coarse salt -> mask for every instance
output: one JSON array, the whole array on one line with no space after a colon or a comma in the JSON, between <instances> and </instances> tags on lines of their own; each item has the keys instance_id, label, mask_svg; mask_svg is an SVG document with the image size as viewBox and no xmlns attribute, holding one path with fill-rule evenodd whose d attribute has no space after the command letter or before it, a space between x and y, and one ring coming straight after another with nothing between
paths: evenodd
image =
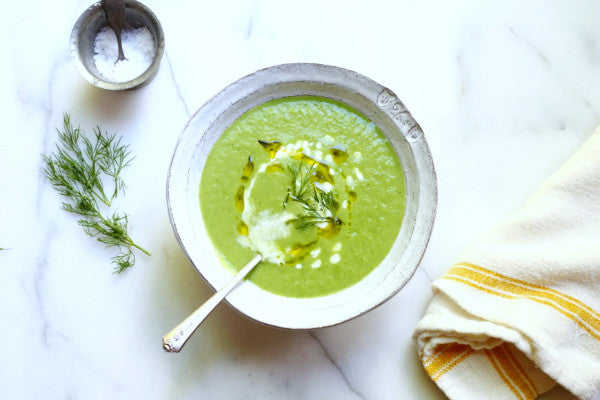
<instances>
[{"instance_id":1,"label":"coarse salt","mask_svg":"<svg viewBox=\"0 0 600 400\"><path fill-rule=\"evenodd\" d=\"M95 38L94 45L94 61L99 73L106 79L113 82L126 82L136 78L144 73L152 63L156 51L153 37L150 31L145 27L123 30L122 35L122 43L125 60L117 61L118 55L118 46L116 36L113 30L109 27L105 27L98 32Z\"/></svg>"}]
</instances>

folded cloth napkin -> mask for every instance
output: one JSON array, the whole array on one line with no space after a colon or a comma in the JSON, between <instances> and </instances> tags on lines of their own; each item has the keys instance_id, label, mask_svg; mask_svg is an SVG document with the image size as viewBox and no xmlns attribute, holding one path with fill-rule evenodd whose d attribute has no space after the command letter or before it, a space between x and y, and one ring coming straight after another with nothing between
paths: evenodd
<instances>
[{"instance_id":1,"label":"folded cloth napkin","mask_svg":"<svg viewBox=\"0 0 600 400\"><path fill-rule=\"evenodd\" d=\"M450 399L471 400L492 399L533 399L558 383L582 399L592 399L600 389L600 127L577 153L534 194L519 212L475 242L453 266L433 284L435 295L424 316L417 326L414 336L425 370Z\"/></svg>"}]
</instances>

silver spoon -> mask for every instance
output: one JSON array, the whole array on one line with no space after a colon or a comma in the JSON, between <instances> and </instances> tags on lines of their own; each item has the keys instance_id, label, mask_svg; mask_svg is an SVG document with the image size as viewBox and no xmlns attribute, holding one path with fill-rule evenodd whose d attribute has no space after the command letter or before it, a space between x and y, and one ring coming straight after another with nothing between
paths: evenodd
<instances>
[{"instance_id":1,"label":"silver spoon","mask_svg":"<svg viewBox=\"0 0 600 400\"><path fill-rule=\"evenodd\" d=\"M254 269L262 259L262 255L256 255L227 283L202 305L188 317L163 337L163 347L166 352L179 352L187 341L198 327L209 314L243 279L248 273Z\"/></svg>"},{"instance_id":2,"label":"silver spoon","mask_svg":"<svg viewBox=\"0 0 600 400\"><path fill-rule=\"evenodd\" d=\"M125 24L125 0L102 0L102 5L107 21L108 25L116 34L118 46L118 57L117 62L126 59L123 50L121 36L123 28Z\"/></svg>"}]
</instances>

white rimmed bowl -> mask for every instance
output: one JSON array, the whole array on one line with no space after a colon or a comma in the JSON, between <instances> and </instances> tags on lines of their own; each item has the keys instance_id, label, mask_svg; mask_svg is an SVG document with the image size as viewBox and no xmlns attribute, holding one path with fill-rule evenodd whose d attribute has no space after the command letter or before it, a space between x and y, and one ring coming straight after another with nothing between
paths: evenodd
<instances>
[{"instance_id":1,"label":"white rimmed bowl","mask_svg":"<svg viewBox=\"0 0 600 400\"><path fill-rule=\"evenodd\" d=\"M199 185L205 161L213 145L227 127L248 110L270 100L283 97L311 95L329 98L346 104L363 114L379 127L392 144L404 168L406 191L406 208L403 223L391 250L379 266L357 284L334 294L315 298L289 298L268 292L248 281L244 282L227 297L227 301L235 308L247 316L261 323L288 329L310 329L338 324L362 314L383 303L400 290L412 276L422 258L432 230L437 204L436 178L432 159L421 128L393 92L377 83L353 71L327 65L295 63L276 66L260 70L233 83L216 95L194 114L181 134L174 152L167 180L167 201L171 223L180 245L197 270L213 288L218 289L231 279L233 273L221 263L205 229L199 203Z\"/></svg>"}]
</instances>

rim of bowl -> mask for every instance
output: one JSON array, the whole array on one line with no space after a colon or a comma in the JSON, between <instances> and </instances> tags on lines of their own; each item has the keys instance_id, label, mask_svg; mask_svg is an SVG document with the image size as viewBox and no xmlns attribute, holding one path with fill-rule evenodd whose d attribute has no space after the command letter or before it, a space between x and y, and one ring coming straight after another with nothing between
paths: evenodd
<instances>
[{"instance_id":1,"label":"rim of bowl","mask_svg":"<svg viewBox=\"0 0 600 400\"><path fill-rule=\"evenodd\" d=\"M335 325L359 316L384 303L404 287L419 266L431 235L437 207L437 180L432 158L422 130L405 106L391 90L356 72L335 66L311 63L292 63L277 65L256 71L225 87L192 115L180 135L172 157L167 178L167 205L171 224L180 246L197 271L214 290L220 288L233 276L233 272L221 264L201 220L195 227L202 232L199 239L194 232L194 223L190 219L186 204L181 204L181 197L188 188L195 190L196 206L199 213L200 206L197 191L201 180L192 182L189 177L192 166L186 156L206 144L204 136L227 111L238 106L254 96L258 96L258 103L245 106L247 110L275 98L308 95L313 93L309 89L295 95L276 90L279 84L315 85L333 91L335 95L314 94L343 102L367 116L374 122L372 116L339 96L345 93L367 101L378 110L376 117L386 125L388 130L375 123L391 142L388 129L397 129L402 135L393 146L404 168L407 161L400 159L396 145L408 146L412 154L417 181L411 183L419 201L412 205L411 220L407 222L408 204L399 234L386 259L361 281L339 292L316 298L291 298L270 293L247 281L243 282L225 299L236 309L246 316L260 323L285 329L311 329ZM375 278L376 288L367 279L386 263L393 263ZM409 226L408 237L403 244L398 244L401 232ZM400 254L390 255L396 246L402 246ZM238 115L230 119L229 124L246 111L237 111ZM193 165L200 174L204 165ZM275 316L271 311L288 310ZM195 125L199 125L201 133L195 131ZM278 302L274 310L272 302ZM216 137L223 133L221 128Z\"/></svg>"},{"instance_id":2,"label":"rim of bowl","mask_svg":"<svg viewBox=\"0 0 600 400\"><path fill-rule=\"evenodd\" d=\"M157 72L164 52L165 42L164 33L161 23L153 12L144 4L136 0L125 0L126 6L146 16L151 22L154 27L148 27L154 36L156 53L150 66L140 75L130 80L122 82L115 82L104 79L101 74L96 75L89 70L81 59L82 56L79 50L79 35L81 31L97 13L103 13L101 1L95 3L88 7L80 16L75 23L72 29L70 38L71 44L71 55L74 62L81 75L91 84L102 89L117 91L118 90L126 90L138 87L150 81Z\"/></svg>"}]
</instances>

